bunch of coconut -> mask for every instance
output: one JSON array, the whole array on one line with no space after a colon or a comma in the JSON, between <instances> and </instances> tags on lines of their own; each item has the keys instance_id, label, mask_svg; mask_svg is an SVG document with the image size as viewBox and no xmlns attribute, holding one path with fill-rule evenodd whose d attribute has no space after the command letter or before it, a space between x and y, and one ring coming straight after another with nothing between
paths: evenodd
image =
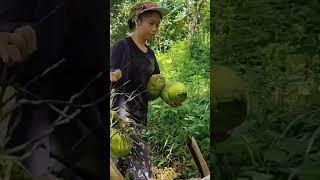
<instances>
[{"instance_id":1,"label":"bunch of coconut","mask_svg":"<svg viewBox=\"0 0 320 180\"><path fill-rule=\"evenodd\" d=\"M183 102L187 99L187 89L183 83L179 82L166 83L165 78L160 74L154 74L149 80L147 84L147 92L150 98L150 100L154 100L160 97L169 105L172 107L176 107L181 106ZM130 152L132 148L132 142L129 135L136 133L134 129L130 128L127 120L119 116L116 111L111 110L110 113L110 151L112 156L118 157L122 157L127 156Z\"/></svg>"},{"instance_id":2,"label":"bunch of coconut","mask_svg":"<svg viewBox=\"0 0 320 180\"><path fill-rule=\"evenodd\" d=\"M154 100L160 97L161 97L164 102L172 107L177 107L181 106L183 102L187 99L187 89L184 83L180 82L166 82L165 78L160 74L155 74L153 75L152 75L147 84L147 91L150 97L150 100Z\"/></svg>"},{"instance_id":3,"label":"bunch of coconut","mask_svg":"<svg viewBox=\"0 0 320 180\"><path fill-rule=\"evenodd\" d=\"M111 110L110 113L110 152L111 156L116 157L123 157L128 155L132 148L132 142L130 138L130 134L133 134L134 132L130 127L129 129L128 123L124 118L120 117L116 111Z\"/></svg>"}]
</instances>

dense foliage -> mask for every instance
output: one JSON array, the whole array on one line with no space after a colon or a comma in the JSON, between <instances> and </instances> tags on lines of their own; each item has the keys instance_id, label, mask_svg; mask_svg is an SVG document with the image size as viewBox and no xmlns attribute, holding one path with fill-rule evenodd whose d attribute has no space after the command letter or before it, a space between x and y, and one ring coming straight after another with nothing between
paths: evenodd
<instances>
[{"instance_id":1,"label":"dense foliage","mask_svg":"<svg viewBox=\"0 0 320 180\"><path fill-rule=\"evenodd\" d=\"M212 161L215 169L214 174L217 179L246 179L250 177L256 180L281 180L288 179L311 180L320 179L319 146L319 139L320 111L319 107L320 101L319 83L320 63L319 57L320 29L320 2L315 0L306 1L298 0L267 0L245 1L214 1L212 12L212 21L214 25L212 30L212 50L211 58L214 63L228 65L237 71L240 76L248 82L250 93L250 113L245 123L233 132L233 136L228 141L218 144L213 148Z\"/></svg>"}]
</instances>

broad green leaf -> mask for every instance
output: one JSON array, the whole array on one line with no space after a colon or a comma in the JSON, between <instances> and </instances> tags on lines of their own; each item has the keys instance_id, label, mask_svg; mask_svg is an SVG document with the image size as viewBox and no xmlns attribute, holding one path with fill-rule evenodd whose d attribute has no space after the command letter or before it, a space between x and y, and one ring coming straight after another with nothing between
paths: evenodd
<instances>
[{"instance_id":1,"label":"broad green leaf","mask_svg":"<svg viewBox=\"0 0 320 180\"><path fill-rule=\"evenodd\" d=\"M299 171L298 176L299 176L299 180L319 180L320 178L320 161L312 161L308 160L302 164L299 168L298 171Z\"/></svg>"},{"instance_id":2,"label":"broad green leaf","mask_svg":"<svg viewBox=\"0 0 320 180\"><path fill-rule=\"evenodd\" d=\"M282 141L281 141L279 145L281 148L282 149L288 152L290 157L293 156L297 155L301 155L304 154L305 150L306 150L307 146L308 145L306 141L301 141L294 139L286 139Z\"/></svg>"},{"instance_id":3,"label":"broad green leaf","mask_svg":"<svg viewBox=\"0 0 320 180\"><path fill-rule=\"evenodd\" d=\"M250 172L245 172L242 174L240 175L244 176L248 176L252 177L252 180L273 180L271 179L275 177L269 174L261 173L254 171L248 171Z\"/></svg>"},{"instance_id":4,"label":"broad green leaf","mask_svg":"<svg viewBox=\"0 0 320 180\"><path fill-rule=\"evenodd\" d=\"M265 152L264 153L264 159L265 161L269 161L278 163L282 163L286 161L287 161L288 158L287 153L282 150L278 149L269 149Z\"/></svg>"}]
</instances>

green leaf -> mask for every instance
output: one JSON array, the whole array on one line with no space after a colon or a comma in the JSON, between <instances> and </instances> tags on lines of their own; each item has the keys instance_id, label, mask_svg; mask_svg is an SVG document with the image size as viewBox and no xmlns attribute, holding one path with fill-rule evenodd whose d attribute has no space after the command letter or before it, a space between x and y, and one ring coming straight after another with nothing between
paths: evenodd
<instances>
[{"instance_id":1,"label":"green leaf","mask_svg":"<svg viewBox=\"0 0 320 180\"><path fill-rule=\"evenodd\" d=\"M289 157L297 155L303 155L307 147L307 142L305 141L301 141L293 139L286 139L280 142L280 148L288 152L289 153Z\"/></svg>"},{"instance_id":2,"label":"green leaf","mask_svg":"<svg viewBox=\"0 0 320 180\"><path fill-rule=\"evenodd\" d=\"M261 173L254 171L248 171L250 172L246 172L241 175L245 176L249 176L252 177L252 180L270 180L275 177L269 174Z\"/></svg>"},{"instance_id":3,"label":"green leaf","mask_svg":"<svg viewBox=\"0 0 320 180\"><path fill-rule=\"evenodd\" d=\"M299 176L299 180L319 180L320 178L320 161L313 161L307 160L302 164L298 170L299 171L298 176Z\"/></svg>"},{"instance_id":4,"label":"green leaf","mask_svg":"<svg viewBox=\"0 0 320 180\"><path fill-rule=\"evenodd\" d=\"M216 144L216 153L239 153L246 152L247 150L246 143L239 137L232 137L227 140L223 142L219 143Z\"/></svg>"},{"instance_id":5,"label":"green leaf","mask_svg":"<svg viewBox=\"0 0 320 180\"><path fill-rule=\"evenodd\" d=\"M265 161L269 161L273 162L280 163L286 162L288 158L287 153L282 150L278 149L268 149L264 154L264 159Z\"/></svg>"}]
</instances>

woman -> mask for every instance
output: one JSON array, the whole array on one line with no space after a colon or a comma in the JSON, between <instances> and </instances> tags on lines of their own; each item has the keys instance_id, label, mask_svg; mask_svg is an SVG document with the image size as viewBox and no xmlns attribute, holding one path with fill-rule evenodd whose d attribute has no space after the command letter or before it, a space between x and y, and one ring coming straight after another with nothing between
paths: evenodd
<instances>
[{"instance_id":1,"label":"woman","mask_svg":"<svg viewBox=\"0 0 320 180\"><path fill-rule=\"evenodd\" d=\"M122 117L128 119L137 132L140 133L147 123L147 114L149 97L146 91L146 85L150 77L154 74L160 74L159 67L154 52L146 45L146 41L152 39L158 31L158 28L163 16L168 15L168 10L159 6L155 3L139 3L132 7L130 17L128 23L129 28L132 32L131 36L126 37L113 45L111 52L110 80L115 86L113 87L117 90L117 94L114 98L112 108L118 108L118 114ZM147 179L151 178L151 166L149 158L149 151L144 141L141 136L133 136L131 137L134 141L133 148L128 156L120 159L117 165L119 169L123 174L127 174L132 179Z\"/></svg>"}]
</instances>

